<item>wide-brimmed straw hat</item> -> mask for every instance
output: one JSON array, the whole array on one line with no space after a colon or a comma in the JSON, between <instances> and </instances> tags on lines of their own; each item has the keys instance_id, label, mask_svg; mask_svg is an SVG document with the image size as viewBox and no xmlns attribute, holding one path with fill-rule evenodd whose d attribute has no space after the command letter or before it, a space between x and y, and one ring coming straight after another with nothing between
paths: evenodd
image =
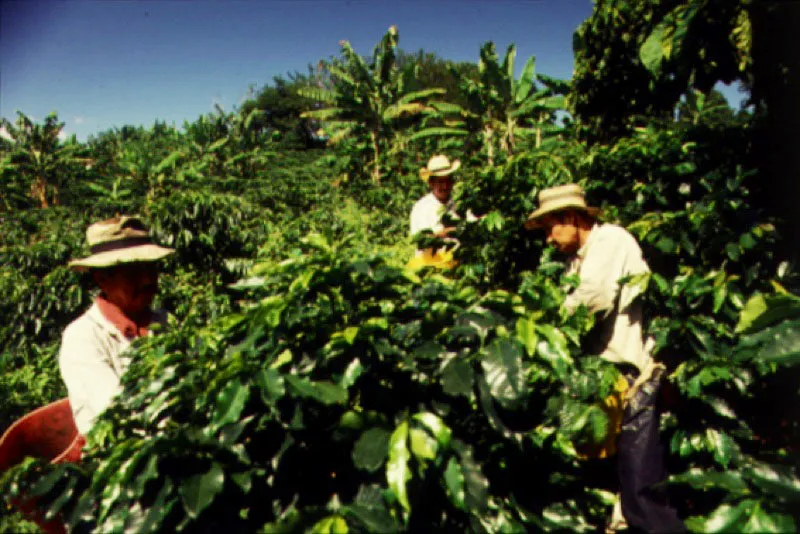
<instances>
[{"instance_id":1,"label":"wide-brimmed straw hat","mask_svg":"<svg viewBox=\"0 0 800 534\"><path fill-rule=\"evenodd\" d=\"M532 212L528 217L525 224L525 228L530 230L541 227L541 218L548 214L567 209L573 209L582 211L595 218L602 212L599 208L588 206L584 197L584 192L581 186L577 184L566 184L568 185L557 186L545 189L538 194L539 208Z\"/></svg>"},{"instance_id":2,"label":"wide-brimmed straw hat","mask_svg":"<svg viewBox=\"0 0 800 534\"><path fill-rule=\"evenodd\" d=\"M86 236L91 255L87 257L73 260L68 263L69 268L79 271L111 267L120 264L157 261L173 253L174 249L163 247L154 243L149 235L147 227L139 217L133 216L123 216L92 224L87 229Z\"/></svg>"},{"instance_id":3,"label":"wide-brimmed straw hat","mask_svg":"<svg viewBox=\"0 0 800 534\"><path fill-rule=\"evenodd\" d=\"M434 155L429 160L426 167L420 169L419 173L421 178L427 182L432 176L447 176L459 169L461 164L460 160L455 159L452 163L446 155Z\"/></svg>"}]
</instances>

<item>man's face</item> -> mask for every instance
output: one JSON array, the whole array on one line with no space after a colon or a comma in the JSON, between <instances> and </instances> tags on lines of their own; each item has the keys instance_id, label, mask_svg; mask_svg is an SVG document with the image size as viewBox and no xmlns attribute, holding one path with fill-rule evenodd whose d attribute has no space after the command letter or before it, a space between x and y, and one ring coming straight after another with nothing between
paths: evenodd
<instances>
[{"instance_id":1,"label":"man's face","mask_svg":"<svg viewBox=\"0 0 800 534\"><path fill-rule=\"evenodd\" d=\"M573 213L568 212L547 215L542 218L542 226L545 231L547 243L555 245L559 251L565 254L573 254L579 249L580 239L577 217Z\"/></svg>"},{"instance_id":2,"label":"man's face","mask_svg":"<svg viewBox=\"0 0 800 534\"><path fill-rule=\"evenodd\" d=\"M450 176L434 176L429 179L429 184L432 192L436 199L443 203L447 203L450 198L454 182Z\"/></svg>"},{"instance_id":3,"label":"man's face","mask_svg":"<svg viewBox=\"0 0 800 534\"><path fill-rule=\"evenodd\" d=\"M149 310L158 288L158 266L151 262L140 262L120 265L106 269L95 271L95 280L108 300L120 307L127 314L133 315Z\"/></svg>"}]
</instances>

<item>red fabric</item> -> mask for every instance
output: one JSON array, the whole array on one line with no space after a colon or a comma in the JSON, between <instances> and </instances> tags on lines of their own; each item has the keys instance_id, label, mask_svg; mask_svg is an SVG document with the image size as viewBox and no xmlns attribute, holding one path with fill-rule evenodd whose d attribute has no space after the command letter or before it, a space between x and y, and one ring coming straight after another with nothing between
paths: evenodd
<instances>
[{"instance_id":1,"label":"red fabric","mask_svg":"<svg viewBox=\"0 0 800 534\"><path fill-rule=\"evenodd\" d=\"M146 314L147 318L146 321L137 322L128 316L115 304L106 299L103 295L99 295L95 300L103 316L113 324L126 338L131 339L144 336L148 333L148 328L151 321L151 313Z\"/></svg>"},{"instance_id":2,"label":"red fabric","mask_svg":"<svg viewBox=\"0 0 800 534\"><path fill-rule=\"evenodd\" d=\"M80 461L82 448L85 443L84 437L79 434L73 419L69 399L62 399L27 414L12 424L0 438L0 471L4 471L19 463L28 456L49 460L53 463L72 462L76 463ZM29 519L34 522L47 533L60 534L66 532L60 517L47 522L36 506L36 500L21 498L10 501Z\"/></svg>"}]
</instances>

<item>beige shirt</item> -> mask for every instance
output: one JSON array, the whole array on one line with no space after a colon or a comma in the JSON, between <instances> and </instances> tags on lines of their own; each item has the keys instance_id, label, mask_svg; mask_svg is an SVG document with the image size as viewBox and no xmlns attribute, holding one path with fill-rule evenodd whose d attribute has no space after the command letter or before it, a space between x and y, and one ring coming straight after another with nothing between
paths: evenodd
<instances>
[{"instance_id":1,"label":"beige shirt","mask_svg":"<svg viewBox=\"0 0 800 534\"><path fill-rule=\"evenodd\" d=\"M97 304L93 303L85 313L67 326L63 334L59 355L59 365L62 377L66 385L74 419L79 432L84 435L90 430L96 417L110 405L113 398L122 391L120 380L130 364L131 359L126 353L131 341L118 330L116 326L103 315ZM164 322L165 314L157 311L156 322Z\"/></svg>"},{"instance_id":2,"label":"beige shirt","mask_svg":"<svg viewBox=\"0 0 800 534\"><path fill-rule=\"evenodd\" d=\"M645 347L642 331L642 303L636 299L640 292L639 287L618 284L620 279L629 275L649 272L649 268L643 257L641 249L633 236L622 227L611 224L600 224L593 227L586 242L572 259L568 268L568 274L579 274L579 285L565 300L564 307L573 312L581 303L597 315L598 323L592 335L600 343L597 347L600 356L608 362L634 364L642 373L653 363L649 349Z\"/></svg>"}]
</instances>

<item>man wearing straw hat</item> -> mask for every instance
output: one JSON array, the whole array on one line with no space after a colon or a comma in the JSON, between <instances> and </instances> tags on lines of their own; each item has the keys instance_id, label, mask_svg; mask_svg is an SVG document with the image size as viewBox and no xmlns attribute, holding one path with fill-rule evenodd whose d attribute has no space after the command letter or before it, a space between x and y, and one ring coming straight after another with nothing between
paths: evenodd
<instances>
[{"instance_id":1,"label":"man wearing straw hat","mask_svg":"<svg viewBox=\"0 0 800 534\"><path fill-rule=\"evenodd\" d=\"M111 401L121 390L120 379L131 362L125 353L133 339L148 334L151 323L164 323L164 313L153 311L151 305L158 287L158 261L175 252L153 243L143 222L138 217L122 216L89 225L86 234L91 253L88 257L69 261L69 267L78 271L88 271L100 290L91 307L64 330L59 356L60 371L67 388L74 419L79 432L86 435L98 414L107 408Z\"/></svg>"},{"instance_id":2,"label":"man wearing straw hat","mask_svg":"<svg viewBox=\"0 0 800 534\"><path fill-rule=\"evenodd\" d=\"M441 223L442 216L446 213L453 219L460 219L451 202L451 195L454 184L453 174L459 169L461 164L459 160L450 161L446 155L434 155L429 160L426 166L419 171L421 179L429 185L430 193L418 200L412 209L410 216L410 235L414 236L423 230L431 230L436 237L443 238L450 242L457 243L455 239L446 237L456 229L452 227L446 227ZM466 214L466 221L473 222L479 219L469 210ZM417 257L426 253L422 250L416 250Z\"/></svg>"},{"instance_id":3,"label":"man wearing straw hat","mask_svg":"<svg viewBox=\"0 0 800 534\"><path fill-rule=\"evenodd\" d=\"M582 305L596 315L597 323L585 342L586 351L618 365L627 378L629 386L617 449L622 513L630 526L649 532L670 532L685 531L685 526L654 485L664 481L663 451L659 438L660 413L656 404L660 383L665 367L651 358L651 341L644 343L642 331L642 304L636 298L641 291L635 286L619 284L619 280L627 276L650 272L640 247L633 236L621 226L596 221L600 210L587 205L582 188L577 183L544 189L539 195L539 208L530 214L525 225L528 230L541 229L545 232L547 243L555 245L559 251L569 256L568 273L579 275L579 284L564 302L564 308L572 312Z\"/></svg>"},{"instance_id":4,"label":"man wearing straw hat","mask_svg":"<svg viewBox=\"0 0 800 534\"><path fill-rule=\"evenodd\" d=\"M442 215L446 212L452 216L457 217L449 204L454 183L453 175L460 167L460 160L450 161L446 155L435 155L428 161L427 166L419 170L420 177L428 184L430 189L429 193L416 202L411 212L410 219L410 232L412 236L424 230L430 230L438 237L445 237L454 229L450 227L444 227L441 221Z\"/></svg>"}]
</instances>

